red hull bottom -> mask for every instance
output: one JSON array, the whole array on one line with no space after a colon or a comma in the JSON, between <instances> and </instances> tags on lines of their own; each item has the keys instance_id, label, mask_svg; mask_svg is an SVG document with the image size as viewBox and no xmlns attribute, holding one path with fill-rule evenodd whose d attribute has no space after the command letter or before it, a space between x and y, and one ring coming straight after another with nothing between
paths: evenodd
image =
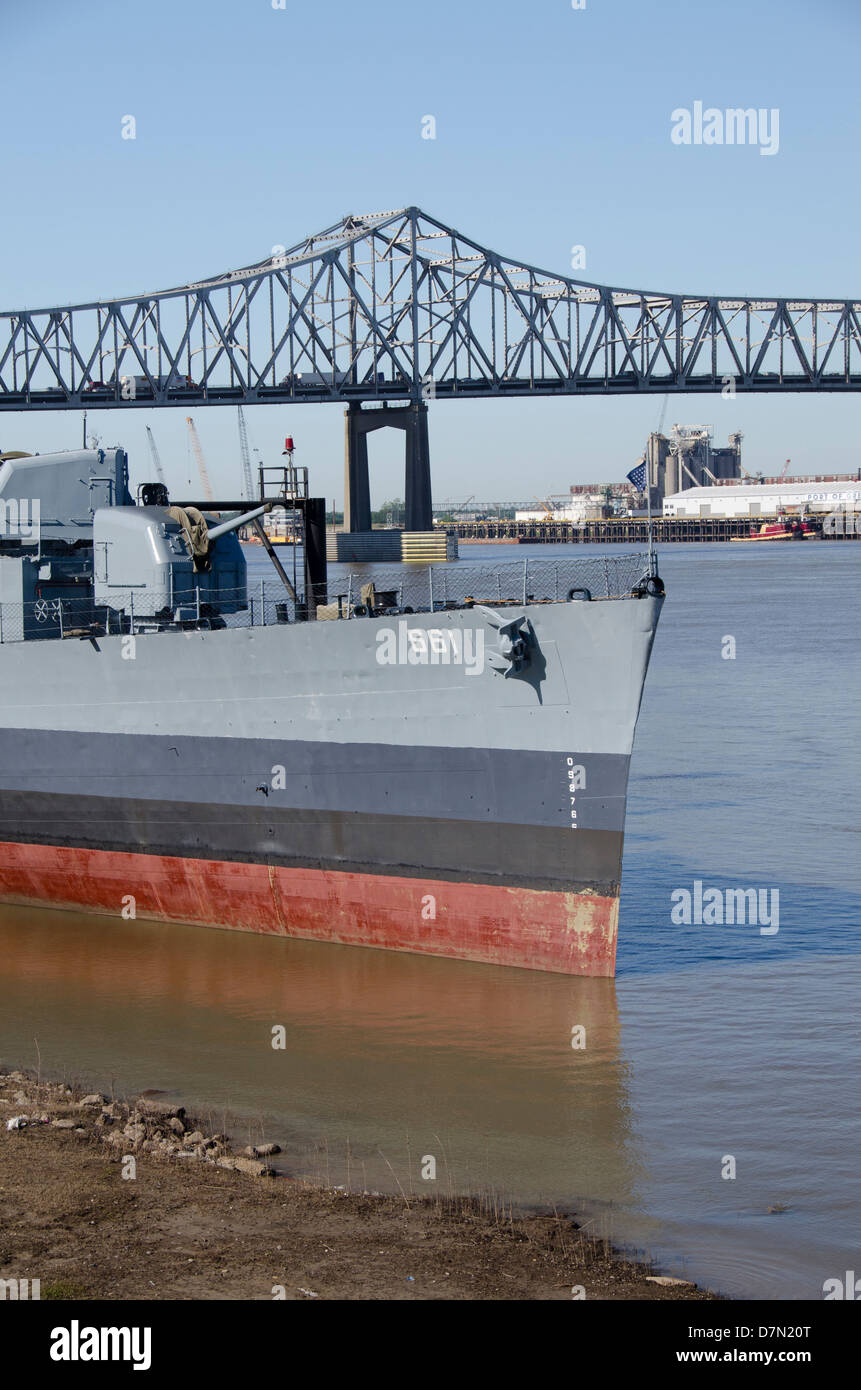
<instances>
[{"instance_id":1,"label":"red hull bottom","mask_svg":"<svg viewBox=\"0 0 861 1390\"><path fill-rule=\"evenodd\" d=\"M0 899L9 902L75 908L113 915L185 923L401 951L584 976L614 976L619 898L590 892L570 893L424 879L28 844L0 843Z\"/></svg>"}]
</instances>

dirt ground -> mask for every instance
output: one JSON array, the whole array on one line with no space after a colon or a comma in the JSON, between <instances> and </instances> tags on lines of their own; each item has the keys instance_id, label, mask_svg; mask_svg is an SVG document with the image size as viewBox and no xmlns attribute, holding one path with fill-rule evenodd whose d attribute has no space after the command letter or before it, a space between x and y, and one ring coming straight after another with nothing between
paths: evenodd
<instances>
[{"instance_id":1,"label":"dirt ground","mask_svg":"<svg viewBox=\"0 0 861 1390\"><path fill-rule=\"evenodd\" d=\"M581 1285L587 1299L708 1299L716 1296L690 1285L649 1283L650 1267L630 1262L581 1231L569 1216L517 1216L480 1200L381 1196L333 1191L271 1175L259 1176L218 1166L218 1157L231 1162L229 1145L213 1138L204 1141L211 1148L178 1158L182 1145L190 1149L196 1121L183 1116L169 1132L170 1120L141 1114L135 1105L101 1105L59 1085L37 1086L33 1079L15 1072L0 1076L0 1278L39 1278L42 1299L185 1300L357 1299L362 1300L570 1300ZM134 1155L136 1176L123 1178L127 1154ZM7 1130L8 1119L28 1116L23 1127ZM138 1130L123 1143L126 1125Z\"/></svg>"}]
</instances>

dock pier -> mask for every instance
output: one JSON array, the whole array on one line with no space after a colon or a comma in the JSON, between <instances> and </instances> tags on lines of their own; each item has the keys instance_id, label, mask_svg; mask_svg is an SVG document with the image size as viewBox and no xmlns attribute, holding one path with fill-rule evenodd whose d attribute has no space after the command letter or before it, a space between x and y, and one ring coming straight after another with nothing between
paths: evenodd
<instances>
[{"instance_id":1,"label":"dock pier","mask_svg":"<svg viewBox=\"0 0 861 1390\"><path fill-rule=\"evenodd\" d=\"M585 521L579 524L561 521L468 520L445 528L456 533L461 543L496 543L551 544L557 543L646 545L648 538L648 526L645 517L615 517ZM761 515L753 519L746 517L724 518L713 517L685 518L654 517L652 525L654 542L661 543L721 542L750 537L751 525L781 521L781 517ZM832 534L821 526L823 519L809 516L805 519L819 527L817 540L861 539L858 534Z\"/></svg>"}]
</instances>

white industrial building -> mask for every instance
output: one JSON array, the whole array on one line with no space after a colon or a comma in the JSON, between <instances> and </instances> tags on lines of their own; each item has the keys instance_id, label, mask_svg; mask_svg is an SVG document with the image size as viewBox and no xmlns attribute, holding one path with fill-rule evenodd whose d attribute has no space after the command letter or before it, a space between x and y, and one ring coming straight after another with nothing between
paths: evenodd
<instances>
[{"instance_id":1,"label":"white industrial building","mask_svg":"<svg viewBox=\"0 0 861 1390\"><path fill-rule=\"evenodd\" d=\"M533 509L515 510L515 520L527 522L566 522L577 525L586 520L603 518L606 504L606 485L601 491L593 493L582 493L565 498L564 504L556 507L544 506L542 510Z\"/></svg>"},{"instance_id":2,"label":"white industrial building","mask_svg":"<svg viewBox=\"0 0 861 1390\"><path fill-rule=\"evenodd\" d=\"M845 508L856 511L861 510L861 480L857 479L822 481L796 481L761 483L754 482L726 485L691 487L664 498L662 514L666 517L739 517L772 516L784 512L791 514L827 514Z\"/></svg>"}]
</instances>

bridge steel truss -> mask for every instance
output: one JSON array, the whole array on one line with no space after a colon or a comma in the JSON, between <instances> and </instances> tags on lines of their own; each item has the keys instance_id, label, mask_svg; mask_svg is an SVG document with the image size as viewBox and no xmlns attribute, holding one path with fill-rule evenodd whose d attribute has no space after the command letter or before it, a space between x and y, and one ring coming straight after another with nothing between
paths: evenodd
<instances>
[{"instance_id":1,"label":"bridge steel truss","mask_svg":"<svg viewBox=\"0 0 861 1390\"><path fill-rule=\"evenodd\" d=\"M617 289L556 275L507 259L414 208L350 217L267 260L177 289L90 304L0 313L0 410L342 401L355 410L374 400L416 406L433 398L683 392L856 391L861 389L861 301L700 296Z\"/></svg>"}]
</instances>

